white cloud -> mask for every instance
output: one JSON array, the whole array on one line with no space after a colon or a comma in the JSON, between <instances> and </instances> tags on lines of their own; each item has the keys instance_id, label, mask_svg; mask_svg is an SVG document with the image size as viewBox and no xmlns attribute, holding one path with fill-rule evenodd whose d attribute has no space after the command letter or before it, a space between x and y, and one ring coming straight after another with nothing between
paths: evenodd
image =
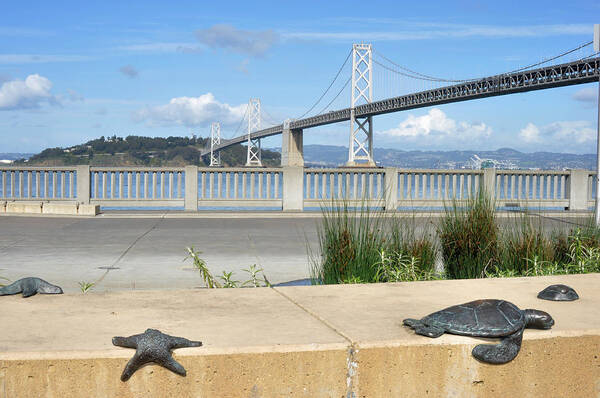
<instances>
[{"instance_id":1,"label":"white cloud","mask_svg":"<svg viewBox=\"0 0 600 398\"><path fill-rule=\"evenodd\" d=\"M578 146L583 147L595 142L597 134L596 129L587 121L558 121L538 128L534 123L528 123L526 127L519 132L519 136L525 143L543 143L549 146L573 149Z\"/></svg>"},{"instance_id":2,"label":"white cloud","mask_svg":"<svg viewBox=\"0 0 600 398\"><path fill-rule=\"evenodd\" d=\"M33 54L0 54L0 64L20 64L43 63L68 62L79 62L91 60L95 58L89 56L75 55L55 55Z\"/></svg>"},{"instance_id":3,"label":"white cloud","mask_svg":"<svg viewBox=\"0 0 600 398\"><path fill-rule=\"evenodd\" d=\"M454 141L469 141L489 137L493 130L483 122L478 122L474 123L462 121L458 122L448 117L444 112L437 108L432 108L427 114L420 116L415 116L411 114L395 128L380 132L389 138L400 138L415 141L419 140L428 145L435 145L447 139ZM437 140L437 142L432 142L432 140Z\"/></svg>"},{"instance_id":4,"label":"white cloud","mask_svg":"<svg viewBox=\"0 0 600 398\"><path fill-rule=\"evenodd\" d=\"M573 99L577 100L578 101L589 103L596 103L598 98L598 90L595 84L594 87L587 87L580 90L573 94Z\"/></svg>"},{"instance_id":5,"label":"white cloud","mask_svg":"<svg viewBox=\"0 0 600 398\"><path fill-rule=\"evenodd\" d=\"M198 53L203 50L195 43L179 42L155 42L153 43L146 43L121 46L117 47L118 50L130 52L153 53L173 53L177 52L186 53Z\"/></svg>"},{"instance_id":6,"label":"white cloud","mask_svg":"<svg viewBox=\"0 0 600 398\"><path fill-rule=\"evenodd\" d=\"M519 137L525 142L530 143L534 143L541 142L540 133L540 131L538 127L532 123L528 123L526 127L522 129L519 133Z\"/></svg>"},{"instance_id":7,"label":"white cloud","mask_svg":"<svg viewBox=\"0 0 600 398\"><path fill-rule=\"evenodd\" d=\"M440 38L456 38L477 37L498 38L541 37L573 35L583 35L592 33L592 27L588 24L566 24L511 26L477 25L451 24L405 23L398 23L398 28L391 31L366 31L344 32L289 32L281 34L283 38L311 39L324 40L357 40L382 41L426 40Z\"/></svg>"},{"instance_id":8,"label":"white cloud","mask_svg":"<svg viewBox=\"0 0 600 398\"><path fill-rule=\"evenodd\" d=\"M147 107L137 111L133 114L134 120L139 122L144 121L150 125L183 125L188 127L205 126L214 121L219 121L221 124L230 125L237 123L244 117L247 105L243 104L236 106L232 106L228 104L217 101L212 93L207 93L197 97L179 97L171 99L168 104L151 107Z\"/></svg>"},{"instance_id":9,"label":"white cloud","mask_svg":"<svg viewBox=\"0 0 600 398\"><path fill-rule=\"evenodd\" d=\"M14 80L3 83L0 89L0 110L28 109L37 108L43 103L58 104L58 99L50 93L52 84L50 80L37 74L33 74L28 76L24 81L20 80Z\"/></svg>"},{"instance_id":10,"label":"white cloud","mask_svg":"<svg viewBox=\"0 0 600 398\"><path fill-rule=\"evenodd\" d=\"M223 48L233 52L253 56L262 56L274 45L279 41L279 34L271 30L257 31L252 31L240 30L230 25L224 24L217 24L207 29L203 29L196 31L196 35L199 41L205 45L212 48Z\"/></svg>"}]
</instances>

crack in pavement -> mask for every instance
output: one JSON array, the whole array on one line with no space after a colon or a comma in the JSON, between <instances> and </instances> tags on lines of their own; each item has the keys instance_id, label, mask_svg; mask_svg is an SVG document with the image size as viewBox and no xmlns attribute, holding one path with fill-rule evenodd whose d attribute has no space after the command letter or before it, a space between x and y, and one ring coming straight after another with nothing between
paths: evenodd
<instances>
[{"instance_id":1,"label":"crack in pavement","mask_svg":"<svg viewBox=\"0 0 600 398\"><path fill-rule=\"evenodd\" d=\"M127 254L138 242L152 231L164 220L168 212L168 211L161 215L157 222L154 223L150 228L135 239L112 264L105 268L107 270L100 276L101 277L92 284L96 285L99 284L108 274L112 269L119 269L115 267Z\"/></svg>"}]
</instances>

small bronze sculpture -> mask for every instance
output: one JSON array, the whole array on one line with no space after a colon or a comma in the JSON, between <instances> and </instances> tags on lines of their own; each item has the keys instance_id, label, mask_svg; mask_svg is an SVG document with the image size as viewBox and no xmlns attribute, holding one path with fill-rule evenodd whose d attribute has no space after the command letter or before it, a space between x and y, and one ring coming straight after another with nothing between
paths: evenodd
<instances>
[{"instance_id":1,"label":"small bronze sculpture","mask_svg":"<svg viewBox=\"0 0 600 398\"><path fill-rule=\"evenodd\" d=\"M525 328L549 329L554 325L554 321L548 313L531 309L521 310L513 304L504 300L484 299L450 307L426 316L420 320L412 319L404 319L403 324L414 329L417 334L433 338L440 337L444 332L460 335L478 337L499 337L503 339L498 345L482 344L475 346L471 353L475 358L486 363L499 364L507 363L516 357L521 347L523 332Z\"/></svg>"},{"instance_id":2,"label":"small bronze sculpture","mask_svg":"<svg viewBox=\"0 0 600 398\"><path fill-rule=\"evenodd\" d=\"M537 297L541 299L555 301L573 301L579 299L579 296L576 291L572 288L566 285L560 284L549 286L540 292Z\"/></svg>"},{"instance_id":3,"label":"small bronze sculpture","mask_svg":"<svg viewBox=\"0 0 600 398\"><path fill-rule=\"evenodd\" d=\"M202 346L202 342L198 341L191 341L184 338L171 336L163 333L155 329L148 329L142 334L134 335L127 337L113 337L112 341L113 345L129 348L135 348L136 352L126 366L121 376L121 381L127 381L136 370L146 363L153 362L170 370L173 372L182 376L186 376L186 370L172 356L171 349L190 347L198 347Z\"/></svg>"},{"instance_id":4,"label":"small bronze sculpture","mask_svg":"<svg viewBox=\"0 0 600 398\"><path fill-rule=\"evenodd\" d=\"M60 287L49 283L37 277L27 277L18 280L10 285L0 288L0 296L7 295L11 295L21 293L24 298L32 296L38 293L43 294L62 294L63 292Z\"/></svg>"}]
</instances>

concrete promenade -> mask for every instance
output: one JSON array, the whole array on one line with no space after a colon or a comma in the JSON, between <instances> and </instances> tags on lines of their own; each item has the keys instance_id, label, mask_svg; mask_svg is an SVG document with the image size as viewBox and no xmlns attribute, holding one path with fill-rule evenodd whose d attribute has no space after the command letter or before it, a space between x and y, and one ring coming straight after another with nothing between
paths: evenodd
<instances>
[{"instance_id":1,"label":"concrete promenade","mask_svg":"<svg viewBox=\"0 0 600 398\"><path fill-rule=\"evenodd\" d=\"M309 397L314 398L345 397L456 397L591 398L600 395L600 274L549 277L440 281L361 285L311 286L247 289L210 289L76 293L50 296L38 295L25 299L18 296L1 297L0 370L0 397L145 397ZM552 315L556 323L551 330L525 329L522 349L516 359L506 365L492 365L478 362L470 354L474 346L490 340L444 334L436 339L419 336L401 324L406 317L419 318L448 306L481 298L499 298L509 300L520 307L544 310ZM203 347L174 350L174 356L187 369L187 377L180 377L154 364L140 368L126 384L118 378L135 350L112 346L111 337L142 333L147 328L156 328L170 334L203 341ZM536 299L537 292L554 283L565 283L575 288L582 298L574 302L553 302Z\"/></svg>"},{"instance_id":2,"label":"concrete promenade","mask_svg":"<svg viewBox=\"0 0 600 398\"><path fill-rule=\"evenodd\" d=\"M95 217L62 217L0 216L0 276L15 280L25 276L37 276L62 286L66 293L79 291L78 281L92 282L102 278L94 290L107 291L126 289L170 289L193 288L201 285L201 281L190 260L183 261L187 254L186 247L191 246L200 251L214 276L223 271L234 271L234 279L245 281L248 275L240 270L254 264L261 266L272 284L309 277L306 241L316 248L316 219L303 217L293 218L249 218L227 217L213 218L181 213L169 214L157 212L143 214L105 213Z\"/></svg>"},{"instance_id":3,"label":"concrete promenade","mask_svg":"<svg viewBox=\"0 0 600 398\"><path fill-rule=\"evenodd\" d=\"M254 264L262 267L271 284L309 278L309 260L306 243L318 251L316 227L320 217L318 212L291 213L271 212L194 213L158 212L106 212L94 217L21 216L0 215L0 276L14 280L27 276L37 276L62 286L65 292L79 292L79 281L93 282L102 279L94 289L101 292L129 289L178 289L199 287L202 283L190 260L184 261L187 246L192 246L201 252L214 276L224 271L234 271L234 279L242 281L248 279L242 269ZM584 221L582 215L562 213L542 220L546 228L565 228ZM424 214L415 220L419 228L431 221L435 222L435 216ZM518 219L518 215L513 214L509 216Z\"/></svg>"}]
</instances>

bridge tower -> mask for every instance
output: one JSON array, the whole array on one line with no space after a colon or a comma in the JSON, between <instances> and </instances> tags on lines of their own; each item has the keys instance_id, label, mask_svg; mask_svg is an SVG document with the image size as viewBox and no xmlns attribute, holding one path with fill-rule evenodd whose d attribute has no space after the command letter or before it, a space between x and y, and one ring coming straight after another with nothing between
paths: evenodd
<instances>
[{"instance_id":1,"label":"bridge tower","mask_svg":"<svg viewBox=\"0 0 600 398\"><path fill-rule=\"evenodd\" d=\"M373 157L373 130L372 117L360 118L355 116L355 106L365 104L371 103L373 98L372 87L372 44L354 44L352 54L352 83L349 151L348 166L376 166Z\"/></svg>"},{"instance_id":2,"label":"bridge tower","mask_svg":"<svg viewBox=\"0 0 600 398\"><path fill-rule=\"evenodd\" d=\"M221 143L220 124L219 122L213 122L211 125L211 139L210 162L210 167L217 167L221 165L220 160L220 151L215 153L213 148Z\"/></svg>"},{"instance_id":3,"label":"bridge tower","mask_svg":"<svg viewBox=\"0 0 600 398\"><path fill-rule=\"evenodd\" d=\"M248 105L248 127L247 150L247 159L246 166L256 166L261 167L262 165L261 157L260 138L255 139L251 138L251 134L256 131L260 130L261 122L261 106L260 99L256 98L250 98Z\"/></svg>"}]
</instances>

